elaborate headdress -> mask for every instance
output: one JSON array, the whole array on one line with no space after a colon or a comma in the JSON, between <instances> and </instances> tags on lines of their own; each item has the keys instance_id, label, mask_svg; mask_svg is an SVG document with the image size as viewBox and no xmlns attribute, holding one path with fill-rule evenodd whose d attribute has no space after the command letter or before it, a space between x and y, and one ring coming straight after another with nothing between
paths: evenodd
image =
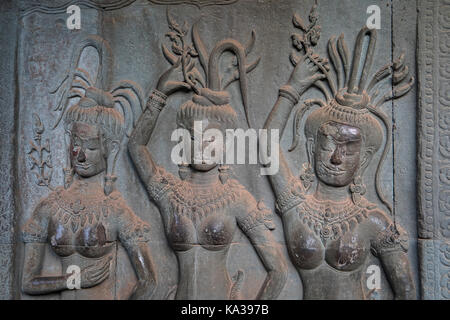
<instances>
[{"instance_id":1,"label":"elaborate headdress","mask_svg":"<svg viewBox=\"0 0 450 320\"><path fill-rule=\"evenodd\" d=\"M74 47L69 70L61 83L52 93L59 93L60 99L55 109L61 112L53 128L58 126L63 117L66 130L70 131L72 123L81 122L98 126L103 137L107 143L114 140L120 143L125 135L129 135L134 126L135 121L142 111L143 106L142 91L136 83L126 80L120 82L108 92L111 81L111 69L113 65L113 58L110 46L105 40L95 35L90 35L81 41L76 43ZM97 73L95 81L92 81L90 74L85 70L79 67L81 57L83 52L87 47L93 47L97 52L99 60ZM113 188L113 184L116 179L114 172L116 157L108 162L105 178L105 193L110 194ZM67 166L65 170L65 187L70 184L73 172L70 166L70 160L67 156ZM79 102L69 107L70 98L80 98Z\"/></svg>"},{"instance_id":2,"label":"elaborate headdress","mask_svg":"<svg viewBox=\"0 0 450 320\"><path fill-rule=\"evenodd\" d=\"M383 152L376 171L376 190L380 199L392 213L391 206L384 197L381 191L380 180L380 171L391 146L391 125L387 116L379 107L386 102L403 96L409 92L414 82L414 77L405 84L401 84L408 77L409 69L404 63L404 55L400 56L398 60L383 67L370 78L370 74L376 45L377 34L375 29L369 29L365 26L361 30L357 37L351 66L349 52L343 34L336 40L333 36L328 43L328 54L331 61L331 69L327 59L318 58L313 55L312 48L317 42L313 43L306 37L299 35L293 35L294 45L319 67L326 77L325 81L319 81L315 84L324 94L326 101L318 99L307 100L296 112L294 120L294 137L291 152L298 146L301 122L307 110L314 105L321 106L307 117L305 124L305 137L315 139L320 126L327 122L332 121L359 128L362 134L363 142L363 148L370 150L373 156L381 146L383 139L383 131L380 121L385 127L387 136ZM379 89L379 85L392 74L392 86L386 94ZM295 15L293 24L307 33L307 30ZM369 38L366 54L362 62L365 36ZM294 63L299 60L292 55L291 59ZM317 19L315 15L314 26ZM320 36L320 29L317 30Z\"/></svg>"},{"instance_id":3,"label":"elaborate headdress","mask_svg":"<svg viewBox=\"0 0 450 320\"><path fill-rule=\"evenodd\" d=\"M177 114L177 124L183 127L188 127L193 120L209 119L218 121L225 126L236 126L237 114L230 104L230 96L225 90L232 82L239 80L243 104L248 125L250 125L247 96L247 81L246 74L254 69L259 62L259 58L252 63L247 64L247 56L251 51L255 41L255 33L252 32L250 42L245 46L233 39L226 39L218 42L209 55L200 37L198 31L197 23L192 26L192 36L193 46L186 43L188 29L185 23L181 28L167 11L167 16L170 32L166 35L172 40L172 53L163 44L163 54L172 65L181 59L185 81L195 93L192 99L183 104ZM219 62L222 55L226 50L235 54L237 68L228 79L221 78L219 72ZM206 81L191 59L197 56L205 73Z\"/></svg>"}]
</instances>

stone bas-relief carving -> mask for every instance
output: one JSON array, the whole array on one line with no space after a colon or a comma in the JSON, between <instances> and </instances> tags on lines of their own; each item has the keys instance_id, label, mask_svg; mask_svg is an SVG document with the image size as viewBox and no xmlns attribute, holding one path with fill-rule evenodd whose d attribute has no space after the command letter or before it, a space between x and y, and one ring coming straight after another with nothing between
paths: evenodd
<instances>
[{"instance_id":1,"label":"stone bas-relief carving","mask_svg":"<svg viewBox=\"0 0 450 320\"><path fill-rule=\"evenodd\" d=\"M119 0L109 3L106 1L80 0L76 1L76 5L83 7L92 8L103 11L109 11L121 9L131 5L138 0ZM184 4L193 5L201 8L205 6L216 5L226 5L234 3L240 0L146 0L152 3L160 5L175 5ZM60 13L65 13L67 9L67 3L59 6L51 5L34 5L24 8L21 13L22 17L29 15L36 12L57 14Z\"/></svg>"},{"instance_id":2,"label":"stone bas-relief carving","mask_svg":"<svg viewBox=\"0 0 450 320\"><path fill-rule=\"evenodd\" d=\"M174 176L152 160L152 152L147 149L147 145L154 129L159 115L165 109L167 97L178 90L187 89L195 92L192 100L185 102L177 112L177 127L188 130L194 138L194 121L203 123L203 131L213 128L223 131L236 126L237 115L230 103L229 93L223 90L227 85L227 81L222 81L219 72L220 58L225 51L230 51L237 56L238 72L230 81L239 80L244 107L247 115L247 98L246 73L253 69L246 64L246 55L250 53L252 45L246 49L236 40L228 39L221 41L208 54L195 26L192 30L194 46L188 45L186 39L187 29L182 27L167 13L170 30L168 35L172 41L172 54L163 46L163 51L167 59L172 63L172 67L160 77L157 87L149 98L146 109L140 118L128 144L131 157L151 199L157 204L164 221L166 235L178 258L179 280L176 292L176 299L239 299L243 274L240 269L231 279L227 270L227 258L231 243L238 226L251 241L267 271L266 279L259 291L254 296L258 299L276 299L285 284L287 271L285 262L271 232L274 228L271 213L262 201L258 202L237 180L230 177L230 167L201 159L198 163L195 159L198 154L193 150L188 164L180 164L179 177ZM202 77L193 60L197 55L206 75L206 82ZM213 144L213 140L199 142L202 150ZM221 144L216 148L224 148Z\"/></svg>"},{"instance_id":3,"label":"stone bas-relief carving","mask_svg":"<svg viewBox=\"0 0 450 320\"><path fill-rule=\"evenodd\" d=\"M211 5L222 5L235 3L236 2L240 0L148 0L151 2L157 4L169 5L178 4L189 4L194 5L200 7Z\"/></svg>"},{"instance_id":4,"label":"stone bas-relief carving","mask_svg":"<svg viewBox=\"0 0 450 320\"><path fill-rule=\"evenodd\" d=\"M63 81L71 90L66 90L61 86L62 95L59 120L63 119L67 137L68 167L65 171L65 187L59 187L37 205L22 231L22 236L25 243L25 252L22 287L24 292L31 295L40 295L61 291L61 299L115 299L115 283L117 240L125 247L138 278L138 282L132 298L149 299L156 282L149 250L147 243L150 230L149 226L134 214L124 200L119 192L114 190L114 168L121 142L126 133L126 122L121 112L114 108L116 102L124 106L131 95L133 86L130 82L124 82L110 93L102 90L107 87L112 60L109 45L102 39L96 36L92 36L81 42L74 52L70 71ZM82 51L90 45L97 50L100 60L96 81L92 82L89 72L77 67ZM62 269L69 272L59 275L45 275L43 268L44 250L48 242L61 261ZM74 273L70 273L74 266L80 271L79 276L80 281L76 291L70 283ZM81 98L79 102L69 107L69 98L77 96ZM128 120L133 119L126 113L132 110L124 108L124 112ZM41 183L48 186L48 179ZM38 122L38 133L42 131Z\"/></svg>"},{"instance_id":5,"label":"stone bas-relief carving","mask_svg":"<svg viewBox=\"0 0 450 320\"><path fill-rule=\"evenodd\" d=\"M420 268L422 284L421 291L424 299L450 299L450 237L449 192L450 188L448 168L449 160L449 143L448 108L450 101L448 93L450 75L448 70L450 46L449 37L450 24L448 20L448 13L450 9L450 2L443 0L432 1L428 0L418 3L419 10L419 29L423 31L418 33L418 77L421 84L419 92L418 136L419 134L418 155L419 162L418 169L418 182L419 248Z\"/></svg>"},{"instance_id":6,"label":"stone bas-relief carving","mask_svg":"<svg viewBox=\"0 0 450 320\"><path fill-rule=\"evenodd\" d=\"M448 249L446 215L448 192L445 106L446 78L444 74L447 0L419 1L419 84L420 94L419 135L419 237L415 238L416 212L402 208L414 208L415 194L400 184L415 172L413 154L400 155L400 145L416 143L402 134L415 134L414 124L398 116L407 112L414 113L413 93L396 101L397 109L374 107L384 93L378 80L394 78L384 86L404 89L393 93L407 94L409 74L414 76L413 45L405 41L394 45L397 21L408 25L400 6L406 1L342 1L248 0L107 0L71 1L82 9L82 30L69 30L65 27L67 0L1 2L0 21L8 21L8 27L0 30L3 41L0 69L3 83L15 84L1 95L1 139L16 146L1 146L2 164L0 176L8 193L2 194L0 220L0 297L34 299L208 298L356 299L415 298L414 281L424 299L448 298ZM292 73L291 79L282 89L266 127L285 131L280 150L293 150L284 154L280 175L270 178L259 176L260 168L195 165L177 167L170 162L170 135L176 127L191 129L193 119L202 120L203 129L243 127L262 128L272 108L274 94ZM382 14L382 29L378 31L378 47L373 56L373 66L389 65L376 74L365 51L375 46L375 33L365 33L360 65L353 89L349 84L358 49L357 32L367 19L366 8L378 3ZM102 61L102 70L85 72L78 62L80 50L93 46ZM378 264L382 269L382 290L366 289L367 265ZM194 27L190 30L169 21L171 46L165 46L166 8L175 15L182 16ZM102 117L94 118L88 110L111 115L124 131L113 140ZM68 266L81 266L82 276L81 290L67 290ZM212 47L227 36L238 49L221 55ZM84 158L96 160L91 172L79 173L73 165ZM126 81L111 89L120 79L130 79L147 89L156 88L146 103L136 84ZM291 38L297 53L289 58L292 13L296 34ZM97 34L110 42L116 59L112 60L103 40L85 34ZM390 61L400 47L405 47L405 60ZM359 71L368 71L366 85L360 85ZM238 56L233 66L224 65L232 55ZM107 141L124 140L117 150ZM344 32L346 39L329 37L335 32ZM87 40L69 46L77 36ZM167 59L173 66L163 76ZM297 170L304 165L299 177L288 170ZM317 13L331 18L319 22ZM134 128L134 133L127 150L126 142ZM14 236L22 228L24 239ZM6 57L14 57L3 69ZM145 109L139 126L135 122ZM384 22L393 20L393 30ZM69 66L67 77L59 76ZM62 138L66 127L68 132L66 141ZM219 82L210 73L222 76ZM276 206L281 216L272 214ZM204 147L215 144L207 140Z\"/></svg>"},{"instance_id":7,"label":"stone bas-relief carving","mask_svg":"<svg viewBox=\"0 0 450 320\"><path fill-rule=\"evenodd\" d=\"M299 179L293 175L282 152L280 156L280 172L270 178L277 200L277 205L282 217L287 244L291 258L303 281L304 299L371 299L364 292L362 277L364 263L371 252L379 258L385 273L397 299L413 299L416 295L407 254L408 238L404 230L383 210L365 198L366 189L363 183L363 176L374 155L382 146L383 132L380 122L385 125L387 134L384 150L376 172L376 190L381 201L392 211L382 194L379 179L380 169L390 147L391 129L387 117L379 108L384 102L404 96L411 88L414 80L401 84L408 76L408 67L403 64L404 57L382 68L370 78L371 67L376 48L377 32L364 27L358 34L351 64L349 50L342 34L336 42L335 36L328 41L328 52L331 63L315 54L313 49L320 35L314 6L310 14L311 27L306 27L299 16L294 16L294 25L303 31L306 35L293 35L293 42L300 55L292 54L291 59L295 67L287 84L279 89L279 97L266 123L265 128L278 128L283 131L292 108L300 101L302 95L314 84L322 90L326 100L308 100L297 110L294 120L294 140L290 151L294 150L299 143L300 130L304 130L306 150L309 161ZM392 74L394 87L386 94L376 91L377 84ZM302 121L308 109L315 105L320 107L307 115L304 125ZM369 37L366 54L362 55L365 37ZM308 192L316 178L317 182L314 193ZM323 282L316 279L328 279Z\"/></svg>"},{"instance_id":8,"label":"stone bas-relief carving","mask_svg":"<svg viewBox=\"0 0 450 320\"><path fill-rule=\"evenodd\" d=\"M30 170L34 170L34 172L36 179L36 183L40 186L45 186L51 188L52 168L51 153L51 149L50 144L48 138L44 143L42 142L45 129L45 127L40 118L35 112L33 115L33 132L34 134L33 141L30 141L30 149L28 153L31 164Z\"/></svg>"}]
</instances>

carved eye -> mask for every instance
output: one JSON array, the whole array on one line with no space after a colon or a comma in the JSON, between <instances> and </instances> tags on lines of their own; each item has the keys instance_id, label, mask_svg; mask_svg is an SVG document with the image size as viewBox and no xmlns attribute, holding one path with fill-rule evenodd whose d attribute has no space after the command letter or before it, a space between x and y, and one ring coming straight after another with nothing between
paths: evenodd
<instances>
[{"instance_id":1,"label":"carved eye","mask_svg":"<svg viewBox=\"0 0 450 320\"><path fill-rule=\"evenodd\" d=\"M99 149L99 146L95 144L89 144L87 145L86 146L87 150L93 151Z\"/></svg>"},{"instance_id":2,"label":"carved eye","mask_svg":"<svg viewBox=\"0 0 450 320\"><path fill-rule=\"evenodd\" d=\"M328 142L326 142L321 145L321 149L328 152L334 152L335 148L335 146Z\"/></svg>"}]
</instances>

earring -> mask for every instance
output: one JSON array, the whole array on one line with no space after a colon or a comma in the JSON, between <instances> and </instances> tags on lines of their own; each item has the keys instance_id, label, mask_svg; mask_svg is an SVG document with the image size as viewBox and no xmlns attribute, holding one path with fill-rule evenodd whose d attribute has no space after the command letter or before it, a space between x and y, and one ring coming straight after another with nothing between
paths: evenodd
<instances>
[{"instance_id":1,"label":"earring","mask_svg":"<svg viewBox=\"0 0 450 320\"><path fill-rule=\"evenodd\" d=\"M362 179L360 175L356 176L352 183L350 187L350 191L352 195L352 200L355 205L359 204L363 196L366 192L366 186L362 183Z\"/></svg>"},{"instance_id":2,"label":"earring","mask_svg":"<svg viewBox=\"0 0 450 320\"><path fill-rule=\"evenodd\" d=\"M220 165L218 169L219 171L219 178L222 184L225 184L227 181L229 177L230 171L230 167L225 165Z\"/></svg>"},{"instance_id":3,"label":"earring","mask_svg":"<svg viewBox=\"0 0 450 320\"><path fill-rule=\"evenodd\" d=\"M71 184L73 180L73 169L71 168L65 168L63 169L64 175L64 188L67 189L68 189Z\"/></svg>"},{"instance_id":4,"label":"earring","mask_svg":"<svg viewBox=\"0 0 450 320\"><path fill-rule=\"evenodd\" d=\"M188 175L190 170L189 169L189 165L185 163L183 163L178 165L179 169L178 173L181 180L185 180L186 179Z\"/></svg>"},{"instance_id":5,"label":"earring","mask_svg":"<svg viewBox=\"0 0 450 320\"><path fill-rule=\"evenodd\" d=\"M314 172L310 163L304 163L303 166L300 176L300 180L302 181L303 186L307 192L310 189L315 180L315 176Z\"/></svg>"},{"instance_id":6,"label":"earring","mask_svg":"<svg viewBox=\"0 0 450 320\"><path fill-rule=\"evenodd\" d=\"M114 190L114 184L117 179L117 176L113 175L106 175L104 179L105 179L104 190L106 196L110 195Z\"/></svg>"}]
</instances>

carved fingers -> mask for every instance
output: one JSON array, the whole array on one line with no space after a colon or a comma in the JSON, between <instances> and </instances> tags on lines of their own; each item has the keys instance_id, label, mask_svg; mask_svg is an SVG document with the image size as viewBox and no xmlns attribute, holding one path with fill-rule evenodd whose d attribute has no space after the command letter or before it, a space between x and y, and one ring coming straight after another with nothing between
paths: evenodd
<instances>
[{"instance_id":1,"label":"carved fingers","mask_svg":"<svg viewBox=\"0 0 450 320\"><path fill-rule=\"evenodd\" d=\"M183 62L183 57L179 57L177 61L165 72L161 76L158 82L157 86L157 90L163 93L168 96L179 90L188 90L192 87L186 82L186 72L190 72L194 67L195 62L191 61L191 57L187 56Z\"/></svg>"},{"instance_id":2,"label":"carved fingers","mask_svg":"<svg viewBox=\"0 0 450 320\"><path fill-rule=\"evenodd\" d=\"M289 78L288 84L292 86L300 95L307 89L318 81L323 79L327 76L322 72L325 71L323 66L327 65L328 61L320 57L316 54L305 56L298 56L294 54L291 56L291 60L295 67L290 79Z\"/></svg>"}]
</instances>

